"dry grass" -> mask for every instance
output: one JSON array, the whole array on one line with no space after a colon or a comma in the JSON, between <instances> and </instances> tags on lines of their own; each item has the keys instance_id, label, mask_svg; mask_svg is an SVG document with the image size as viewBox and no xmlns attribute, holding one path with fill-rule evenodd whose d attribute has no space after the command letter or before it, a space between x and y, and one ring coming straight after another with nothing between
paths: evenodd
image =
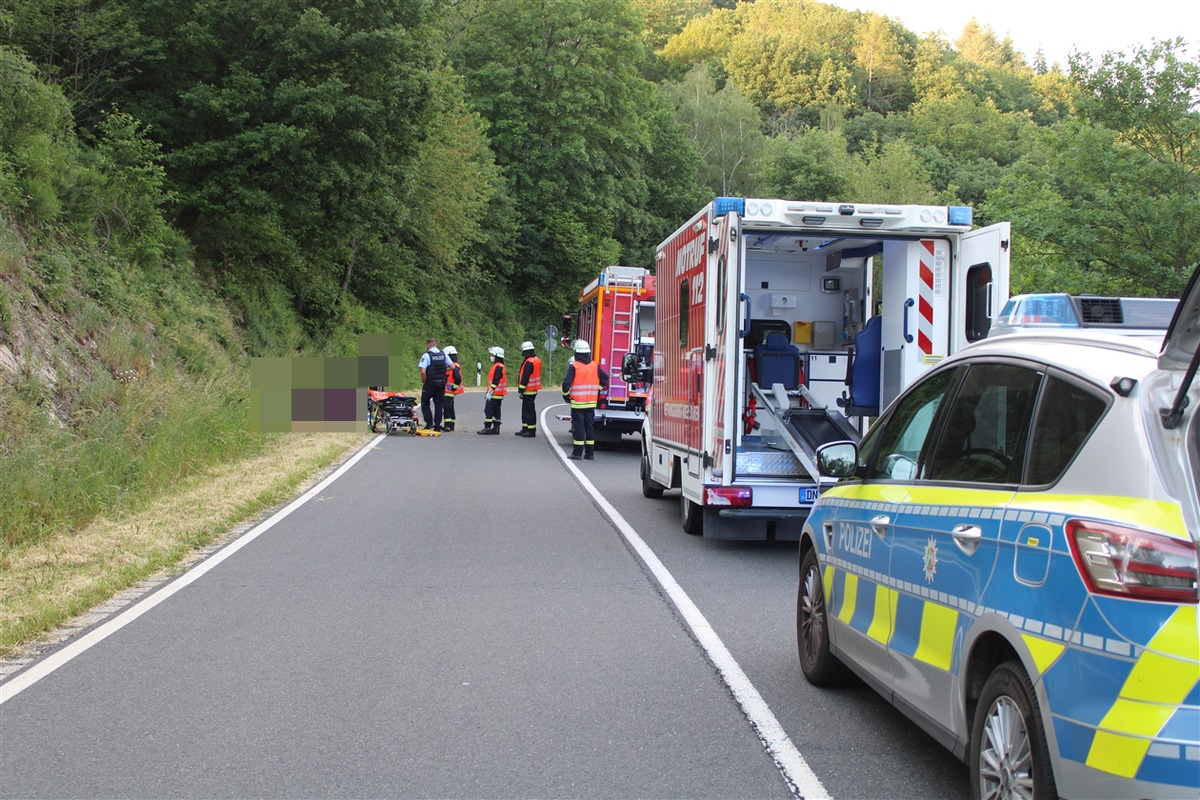
<instances>
[{"instance_id":1,"label":"dry grass","mask_svg":"<svg viewBox=\"0 0 1200 800\"><path fill-rule=\"evenodd\" d=\"M19 655L40 638L77 615L152 576L164 577L246 527L246 523L297 494L366 443L368 436L360 433L336 434L286 434L277 436L258 457L213 469L135 512L100 519L82 530L66 532L44 541L0 555L0 657Z\"/></svg>"}]
</instances>

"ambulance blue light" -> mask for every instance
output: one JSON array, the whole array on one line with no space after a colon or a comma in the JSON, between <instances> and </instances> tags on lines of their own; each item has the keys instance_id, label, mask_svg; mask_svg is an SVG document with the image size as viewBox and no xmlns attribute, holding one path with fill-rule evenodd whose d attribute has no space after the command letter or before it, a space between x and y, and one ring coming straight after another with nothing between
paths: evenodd
<instances>
[{"instance_id":1,"label":"ambulance blue light","mask_svg":"<svg viewBox=\"0 0 1200 800\"><path fill-rule=\"evenodd\" d=\"M973 211L971 207L951 206L947 208L948 214L948 223L952 225L971 225L973 220Z\"/></svg>"},{"instance_id":2,"label":"ambulance blue light","mask_svg":"<svg viewBox=\"0 0 1200 800\"><path fill-rule=\"evenodd\" d=\"M714 215L718 217L723 216L732 211L738 213L740 217L745 215L745 199L736 197L717 197L714 201Z\"/></svg>"}]
</instances>

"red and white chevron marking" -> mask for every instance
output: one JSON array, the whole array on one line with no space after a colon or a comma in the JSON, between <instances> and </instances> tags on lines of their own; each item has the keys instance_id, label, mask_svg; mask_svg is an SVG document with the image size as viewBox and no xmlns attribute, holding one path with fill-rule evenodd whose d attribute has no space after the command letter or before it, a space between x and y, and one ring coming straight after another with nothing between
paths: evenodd
<instances>
[{"instance_id":1,"label":"red and white chevron marking","mask_svg":"<svg viewBox=\"0 0 1200 800\"><path fill-rule=\"evenodd\" d=\"M919 350L924 356L932 353L933 322L934 310L933 300L934 290L934 272L932 264L935 244L933 240L922 240L921 244L927 253L922 253L919 262L918 312L918 324L917 341Z\"/></svg>"}]
</instances>

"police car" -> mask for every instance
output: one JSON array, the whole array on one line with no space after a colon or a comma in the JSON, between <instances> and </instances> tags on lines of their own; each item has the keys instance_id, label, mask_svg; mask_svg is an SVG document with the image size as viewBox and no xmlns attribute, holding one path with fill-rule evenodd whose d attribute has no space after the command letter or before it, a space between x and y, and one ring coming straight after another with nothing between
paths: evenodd
<instances>
[{"instance_id":1,"label":"police car","mask_svg":"<svg viewBox=\"0 0 1200 800\"><path fill-rule=\"evenodd\" d=\"M860 443L831 443L818 451L821 472L842 479L820 497L806 522L800 552L797 627L800 666L810 683L832 686L854 672L968 764L974 797L1160 798L1200 796L1200 615L1197 550L1200 533L1200 384L1195 378L1200 327L1200 296L1195 275L1164 340L1088 329L1038 330L1022 328L976 343L940 364L898 397Z\"/></svg>"}]
</instances>

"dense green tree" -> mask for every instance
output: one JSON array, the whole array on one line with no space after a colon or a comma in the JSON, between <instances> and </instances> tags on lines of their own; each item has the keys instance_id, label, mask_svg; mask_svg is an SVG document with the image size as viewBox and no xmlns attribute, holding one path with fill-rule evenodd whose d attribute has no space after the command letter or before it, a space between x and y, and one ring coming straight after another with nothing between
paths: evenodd
<instances>
[{"instance_id":1,"label":"dense green tree","mask_svg":"<svg viewBox=\"0 0 1200 800\"><path fill-rule=\"evenodd\" d=\"M1003 68L1024 65L1023 58L1016 50L1011 38L998 39L990 25L981 26L973 17L965 26L955 44L960 56L966 60L982 66Z\"/></svg>"},{"instance_id":2,"label":"dense green tree","mask_svg":"<svg viewBox=\"0 0 1200 800\"><path fill-rule=\"evenodd\" d=\"M911 102L911 90L908 78L909 66L905 54L906 47L902 32L889 19L873 14L867 16L866 23L859 28L854 53L857 70L861 77L858 94L867 110L885 112L904 106Z\"/></svg>"},{"instance_id":3,"label":"dense green tree","mask_svg":"<svg viewBox=\"0 0 1200 800\"><path fill-rule=\"evenodd\" d=\"M163 144L165 162L179 201L180 219L202 254L243 280L259 280L266 275L290 287L302 314L319 325L333 318L342 287L356 271L393 274L377 285L387 287L418 267L417 257L399 234L414 223L407 170L429 125L430 82L435 60L426 23L426 0L338 0L315 7L303 0L202 0L193 4L168 0L128 0L142 34L155 44L117 96L118 104L147 122ZM391 305L396 295L385 293L384 302Z\"/></svg>"},{"instance_id":4,"label":"dense green tree","mask_svg":"<svg viewBox=\"0 0 1200 800\"><path fill-rule=\"evenodd\" d=\"M756 181L762 194L767 196L803 200L830 200L848 197L850 180L856 169L853 159L848 152L845 137L838 132L822 130L813 128L796 135L780 135L768 141L758 162Z\"/></svg>"},{"instance_id":5,"label":"dense green tree","mask_svg":"<svg viewBox=\"0 0 1200 800\"><path fill-rule=\"evenodd\" d=\"M649 129L650 140L643 156L646 162L641 171L643 178L637 179L632 175L618 184L624 203L618 208L616 236L622 247L622 260L625 264L647 266L654 264L656 246L710 198L707 190L696 182L697 169L701 159L695 145L677 118L674 106L664 90L658 89L653 94L643 114Z\"/></svg>"},{"instance_id":6,"label":"dense green tree","mask_svg":"<svg viewBox=\"0 0 1200 800\"><path fill-rule=\"evenodd\" d=\"M1021 137L1031 124L1027 113L1003 113L989 101L979 101L972 94L952 98L923 100L912 109L913 136L915 140L937 148L946 154L961 158L988 158L1002 165L1011 164L1021 152Z\"/></svg>"},{"instance_id":7,"label":"dense green tree","mask_svg":"<svg viewBox=\"0 0 1200 800\"><path fill-rule=\"evenodd\" d=\"M1071 63L1071 75L1080 87L1076 108L1083 119L1117 132L1121 140L1159 162L1177 168L1179 189L1195 188L1191 183L1200 167L1200 59L1188 61L1186 45L1181 38L1134 48L1129 58L1120 53L1106 53L1097 64L1087 54L1076 54Z\"/></svg>"},{"instance_id":8,"label":"dense green tree","mask_svg":"<svg viewBox=\"0 0 1200 800\"><path fill-rule=\"evenodd\" d=\"M739 19L732 9L716 8L711 14L692 18L679 33L669 38L660 50L661 55L670 62L690 67L703 63L716 64L722 62L739 27Z\"/></svg>"},{"instance_id":9,"label":"dense green tree","mask_svg":"<svg viewBox=\"0 0 1200 800\"><path fill-rule=\"evenodd\" d=\"M877 154L868 152L859 157L847 181L846 190L850 198L858 202L904 204L937 203L938 197L928 172L909 143L903 140L895 140L882 146Z\"/></svg>"},{"instance_id":10,"label":"dense green tree","mask_svg":"<svg viewBox=\"0 0 1200 800\"><path fill-rule=\"evenodd\" d=\"M1186 59L1184 44L1179 40L1135 48L1131 56L1108 52L1097 63L1083 54L1072 58L1072 76L1078 86L1079 119L1067 121L1041 134L1012 172L988 198L989 215L1005 214L1013 219L1027 257L1016 272L1017 286L1051 286L1061 290L1177 296L1200 258L1200 64Z\"/></svg>"},{"instance_id":11,"label":"dense green tree","mask_svg":"<svg viewBox=\"0 0 1200 800\"><path fill-rule=\"evenodd\" d=\"M716 195L754 195L754 177L751 166L766 140L761 130L762 119L755 105L742 95L735 84L727 83L719 90L707 66L702 64L694 69L679 84L667 84L666 89L673 101L680 121L690 137L702 159L697 177L700 184Z\"/></svg>"},{"instance_id":12,"label":"dense green tree","mask_svg":"<svg viewBox=\"0 0 1200 800\"><path fill-rule=\"evenodd\" d=\"M1180 195L1176 170L1121 141L1113 131L1071 120L1039 134L1037 143L989 195L983 211L989 219L1011 219L1014 224L1014 289L1108 294L1178 296L1200 256L1200 187Z\"/></svg>"},{"instance_id":13,"label":"dense green tree","mask_svg":"<svg viewBox=\"0 0 1200 800\"><path fill-rule=\"evenodd\" d=\"M75 141L69 104L60 89L39 79L35 66L18 50L0 45L0 139L0 208L24 214L33 222L55 221L62 210L70 175L67 167L74 162Z\"/></svg>"},{"instance_id":14,"label":"dense green tree","mask_svg":"<svg viewBox=\"0 0 1200 800\"><path fill-rule=\"evenodd\" d=\"M632 6L640 16L643 38L649 47L657 49L663 46L668 39L681 31L692 20L709 13L714 7L713 0L630 0Z\"/></svg>"},{"instance_id":15,"label":"dense green tree","mask_svg":"<svg viewBox=\"0 0 1200 800\"><path fill-rule=\"evenodd\" d=\"M637 19L626 0L504 0L481 3L471 20L449 44L450 61L466 78L469 95L488 123L491 146L504 175L505 193L515 213L503 222L515 231L510 264L483 266L507 273L512 289L529 310L547 313L571 306L585 280L605 264L619 263L633 243L621 239L656 228L647 219L656 134L649 127L671 123L659 113L657 90L637 73L646 56Z\"/></svg>"},{"instance_id":16,"label":"dense green tree","mask_svg":"<svg viewBox=\"0 0 1200 800\"><path fill-rule=\"evenodd\" d=\"M0 0L0 40L23 49L62 90L71 104L76 123L87 133L96 127L123 85L135 74L139 62L154 45L141 32L126 0Z\"/></svg>"}]
</instances>

